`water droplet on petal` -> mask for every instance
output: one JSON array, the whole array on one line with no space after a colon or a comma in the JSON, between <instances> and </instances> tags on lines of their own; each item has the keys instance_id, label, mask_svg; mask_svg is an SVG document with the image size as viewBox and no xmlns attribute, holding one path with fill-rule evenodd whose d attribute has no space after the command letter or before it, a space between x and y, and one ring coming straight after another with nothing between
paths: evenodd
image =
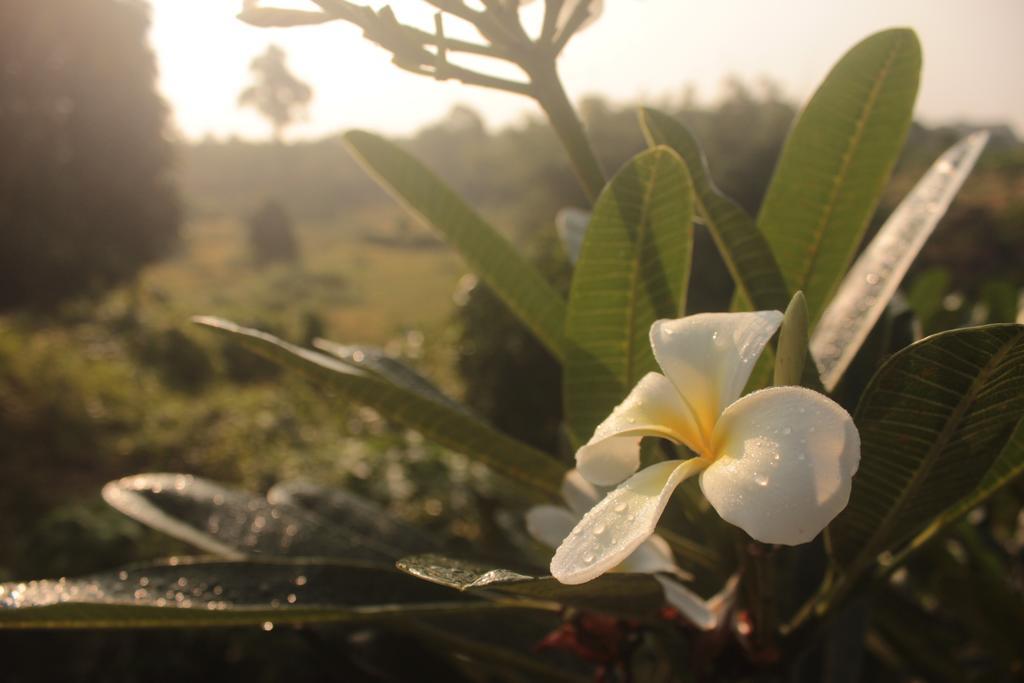
<instances>
[{"instance_id":1,"label":"water droplet on petal","mask_svg":"<svg viewBox=\"0 0 1024 683\"><path fill-rule=\"evenodd\" d=\"M602 534L606 530L606 526L603 524L599 524L594 527L593 532L594 535L598 535Z\"/></svg>"},{"instance_id":2,"label":"water droplet on petal","mask_svg":"<svg viewBox=\"0 0 1024 683\"><path fill-rule=\"evenodd\" d=\"M789 427L785 427L782 431L783 435L788 435L792 433L792 429Z\"/></svg>"},{"instance_id":3,"label":"water droplet on petal","mask_svg":"<svg viewBox=\"0 0 1024 683\"><path fill-rule=\"evenodd\" d=\"M761 475L757 475L755 478L755 483L759 486L763 487L768 485L769 481L768 477Z\"/></svg>"},{"instance_id":4,"label":"water droplet on petal","mask_svg":"<svg viewBox=\"0 0 1024 683\"><path fill-rule=\"evenodd\" d=\"M624 503L620 503L616 505L615 505L613 509L615 513L620 513L625 511L627 507L628 506Z\"/></svg>"},{"instance_id":5,"label":"water droplet on petal","mask_svg":"<svg viewBox=\"0 0 1024 683\"><path fill-rule=\"evenodd\" d=\"M592 563L595 559L595 557L593 554L589 554L583 557L584 562L588 564Z\"/></svg>"}]
</instances>

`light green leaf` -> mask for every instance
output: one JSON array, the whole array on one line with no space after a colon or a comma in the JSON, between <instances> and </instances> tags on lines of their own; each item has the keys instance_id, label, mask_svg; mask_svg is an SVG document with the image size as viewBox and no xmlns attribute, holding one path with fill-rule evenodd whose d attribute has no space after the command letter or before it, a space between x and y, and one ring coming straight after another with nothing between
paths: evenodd
<instances>
[{"instance_id":1,"label":"light green leaf","mask_svg":"<svg viewBox=\"0 0 1024 683\"><path fill-rule=\"evenodd\" d=\"M942 154L894 211L851 268L833 299L824 312L812 338L811 350L822 375L822 382L828 390L834 389L925 243L974 166L988 139L988 132L978 132L968 136Z\"/></svg>"},{"instance_id":2,"label":"light green leaf","mask_svg":"<svg viewBox=\"0 0 1024 683\"><path fill-rule=\"evenodd\" d=\"M855 46L837 63L802 112L785 145L762 206L757 224L772 248L790 291L802 290L807 298L811 326L815 326L856 252L909 129L920 74L921 52L917 37L910 29L893 29L874 34Z\"/></svg>"},{"instance_id":3,"label":"light green leaf","mask_svg":"<svg viewBox=\"0 0 1024 683\"><path fill-rule=\"evenodd\" d=\"M793 297L787 309L780 329L775 360L773 385L777 386L800 385L803 372L808 353L808 323L806 303L803 293L798 291Z\"/></svg>"},{"instance_id":4,"label":"light green leaf","mask_svg":"<svg viewBox=\"0 0 1024 683\"><path fill-rule=\"evenodd\" d=\"M483 564L455 559L433 554L405 557L396 564L399 569L424 580L464 592L481 594L492 593L551 602L574 607L634 617L652 617L664 604L663 591L654 577L648 574L632 574L614 573L606 574L593 581L578 585L562 584L551 576L537 577Z\"/></svg>"},{"instance_id":5,"label":"light green leaf","mask_svg":"<svg viewBox=\"0 0 1024 683\"><path fill-rule=\"evenodd\" d=\"M477 419L327 355L293 345L269 334L216 318L198 317L195 322L236 339L252 350L271 359L304 371L314 380L323 384L344 398L373 408L386 417L421 432L424 436L444 446L484 463L497 472L551 495L557 495L564 468L551 457L498 431Z\"/></svg>"},{"instance_id":6,"label":"light green leaf","mask_svg":"<svg viewBox=\"0 0 1024 683\"><path fill-rule=\"evenodd\" d=\"M618 172L598 198L574 273L566 325L567 351L564 378L565 413L570 432L577 441L585 440L644 374L657 368L648 338L651 324L659 318L677 318L684 312L692 248L692 188L685 163L668 147L657 147L637 155Z\"/></svg>"},{"instance_id":7,"label":"light green leaf","mask_svg":"<svg viewBox=\"0 0 1024 683\"><path fill-rule=\"evenodd\" d=\"M375 135L362 131L350 131L343 136L350 151L375 179L397 199L409 212L426 225L438 230L462 256L468 265L510 308L557 358L564 358L563 339L565 316L565 302L561 295L515 249L510 243L490 226L425 166L395 145Z\"/></svg>"},{"instance_id":8,"label":"light green leaf","mask_svg":"<svg viewBox=\"0 0 1024 683\"><path fill-rule=\"evenodd\" d=\"M198 627L335 622L362 622L477 611L494 611L520 605L513 602L485 602L452 593L410 578L390 568L346 562L317 560L230 561L183 557L151 565L127 567L117 571L80 578L0 584L0 629L57 628L193 628Z\"/></svg>"},{"instance_id":9,"label":"light green leaf","mask_svg":"<svg viewBox=\"0 0 1024 683\"><path fill-rule=\"evenodd\" d=\"M685 161L693 182L696 207L708 228L735 282L738 293L759 310L784 310L789 301L789 293L771 249L751 217L738 205L726 196L715 186L705 157L695 138L685 126L674 118L652 109L642 108L640 112L640 122L649 145L664 144L675 150Z\"/></svg>"},{"instance_id":10,"label":"light green leaf","mask_svg":"<svg viewBox=\"0 0 1024 683\"><path fill-rule=\"evenodd\" d=\"M1024 412L1024 325L1004 324L950 331L929 337L895 354L876 374L863 395L854 418L862 439L862 457L849 504L828 529L831 553L849 579L872 567L880 554L889 553L929 525L952 504L976 489L1006 446Z\"/></svg>"}]
</instances>

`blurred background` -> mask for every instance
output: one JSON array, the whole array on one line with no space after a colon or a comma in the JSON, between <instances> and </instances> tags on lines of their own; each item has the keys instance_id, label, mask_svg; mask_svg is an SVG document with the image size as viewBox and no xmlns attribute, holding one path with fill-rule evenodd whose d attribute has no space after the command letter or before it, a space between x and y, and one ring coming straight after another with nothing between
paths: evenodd
<instances>
[{"instance_id":1,"label":"blurred background","mask_svg":"<svg viewBox=\"0 0 1024 683\"><path fill-rule=\"evenodd\" d=\"M303 478L355 490L406 520L474 545L501 526L506 488L487 473L356 406L337 404L296 376L189 326L191 314L218 314L305 344L316 338L376 345L402 358L503 429L562 458L558 367L436 237L413 221L348 157L337 133L359 126L392 135L438 173L565 289L571 271L552 228L560 207L587 206L553 134L527 100L406 75L348 25L262 30L235 21L238 3L227 0L0 0L0 502L0 580L79 574L186 549L107 508L97 492L110 479L146 471L187 472L261 492L280 480ZM986 153L904 284L904 295L926 332L978 321L1015 319L1024 275L1024 90L1023 5L1015 0L936 4L932 2L778 3L608 0L604 16L569 46L562 73L607 171L613 170L644 146L633 112L643 102L683 118L703 144L718 184L755 213L788 128L799 106L846 48L879 27L910 24L921 34L926 62L916 124L874 224L878 226L938 154L967 132L983 126L993 133ZM307 637L226 631L214 634L0 634L11 680L157 680L200 672L256 680L328 678ZM731 286L707 235L697 234L702 279L691 292L693 311L727 306ZM149 654L191 645L196 661L153 664ZM404 20L430 22L430 14L411 2L394 4ZM57 643L75 655L55 661L38 656Z\"/></svg>"}]
</instances>

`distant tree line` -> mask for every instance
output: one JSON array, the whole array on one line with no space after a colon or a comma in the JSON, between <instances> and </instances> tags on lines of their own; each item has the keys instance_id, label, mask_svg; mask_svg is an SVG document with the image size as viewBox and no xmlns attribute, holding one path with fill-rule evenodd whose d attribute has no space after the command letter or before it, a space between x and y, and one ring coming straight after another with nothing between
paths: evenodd
<instances>
[{"instance_id":1,"label":"distant tree line","mask_svg":"<svg viewBox=\"0 0 1024 683\"><path fill-rule=\"evenodd\" d=\"M37 2L5 2L0 23L0 309L52 306L68 297L91 293L132 279L142 266L168 253L177 242L180 219L179 199L171 176L173 149L166 135L167 107L155 90L156 63L147 42L148 14L145 5L133 0L48 0Z\"/></svg>"}]
</instances>

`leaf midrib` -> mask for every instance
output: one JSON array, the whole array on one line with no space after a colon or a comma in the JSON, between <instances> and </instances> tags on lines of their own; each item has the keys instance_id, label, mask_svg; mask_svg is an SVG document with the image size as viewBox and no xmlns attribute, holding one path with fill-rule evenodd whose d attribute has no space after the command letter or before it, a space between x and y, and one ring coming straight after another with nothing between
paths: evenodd
<instances>
[{"instance_id":1,"label":"leaf midrib","mask_svg":"<svg viewBox=\"0 0 1024 683\"><path fill-rule=\"evenodd\" d=\"M915 493L937 460L937 455L943 450L962 421L969 407L990 376L1022 336L1024 332L1018 332L1003 345L977 374L969 389L954 409L942 430L922 459L923 466L917 469L882 520L877 526L872 538L850 564L850 574L854 576L873 561L873 556L879 550L879 539L884 539L891 530L894 520L902 510L906 501Z\"/></svg>"},{"instance_id":2,"label":"leaf midrib","mask_svg":"<svg viewBox=\"0 0 1024 683\"><path fill-rule=\"evenodd\" d=\"M832 188L826 206L812 235L812 241L808 251L806 265L797 284L796 289L807 289L809 277L816 267L826 228L832 219L836 206L836 200L845 181L853 159L853 150L859 146L863 136L866 123L879 97L883 84L888 78L897 54L900 49L900 41L896 40L890 49L885 62L873 84L869 94L856 121L854 134L852 135L844 153L839 173L834 176ZM813 317L819 317L812 312Z\"/></svg>"}]
</instances>

